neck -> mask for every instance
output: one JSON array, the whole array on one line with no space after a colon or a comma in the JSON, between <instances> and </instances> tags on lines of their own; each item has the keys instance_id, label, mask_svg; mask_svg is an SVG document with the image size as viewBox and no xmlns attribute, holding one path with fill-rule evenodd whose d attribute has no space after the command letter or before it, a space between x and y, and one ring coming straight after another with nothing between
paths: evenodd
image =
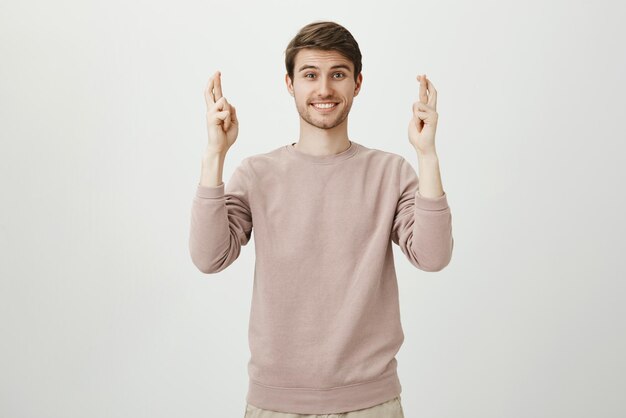
<instances>
[{"instance_id":1,"label":"neck","mask_svg":"<svg viewBox=\"0 0 626 418\"><path fill-rule=\"evenodd\" d=\"M337 154L349 148L350 144L347 131L347 117L344 122L334 128L326 129L320 129L301 120L300 134L298 142L293 146L299 151L309 154L319 156Z\"/></svg>"}]
</instances>

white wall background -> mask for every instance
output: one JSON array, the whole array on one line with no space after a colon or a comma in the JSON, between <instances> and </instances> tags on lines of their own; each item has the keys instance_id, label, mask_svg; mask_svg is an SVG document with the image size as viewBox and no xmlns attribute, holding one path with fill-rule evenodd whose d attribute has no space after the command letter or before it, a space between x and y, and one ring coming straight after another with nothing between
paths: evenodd
<instances>
[{"instance_id":1,"label":"white wall background","mask_svg":"<svg viewBox=\"0 0 626 418\"><path fill-rule=\"evenodd\" d=\"M242 128L225 166L225 181L244 157L296 141L299 117L284 84L284 48L300 27L314 20L334 20L351 30L363 52L363 88L351 109L349 129L351 140L403 155L418 167L406 130L418 92L416 74L428 74L438 91L439 126L436 140L444 186L452 210L455 247L452 263L438 274L418 271L395 246L405 341L398 357L406 418L622 417L626 415L624 236L625 93L624 6L608 1L347 2L101 1L3 1L0 16L0 131L1 137L0 200L0 417L39 417L243 417L247 387L247 331L254 265L254 241L249 242L236 262L221 274L205 276L193 266L188 253L190 206L200 174L200 158L206 144L204 88L211 73L221 69L225 97L237 107Z\"/></svg>"}]
</instances>

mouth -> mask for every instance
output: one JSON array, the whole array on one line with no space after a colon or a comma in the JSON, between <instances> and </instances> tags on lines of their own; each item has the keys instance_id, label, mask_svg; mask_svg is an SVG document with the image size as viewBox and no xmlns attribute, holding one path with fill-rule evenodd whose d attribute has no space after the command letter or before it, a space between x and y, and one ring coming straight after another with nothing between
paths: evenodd
<instances>
[{"instance_id":1,"label":"mouth","mask_svg":"<svg viewBox=\"0 0 626 418\"><path fill-rule=\"evenodd\" d=\"M317 111L321 113L329 113L333 111L338 105L338 103L332 102L328 102L324 103L311 103L310 105Z\"/></svg>"}]
</instances>

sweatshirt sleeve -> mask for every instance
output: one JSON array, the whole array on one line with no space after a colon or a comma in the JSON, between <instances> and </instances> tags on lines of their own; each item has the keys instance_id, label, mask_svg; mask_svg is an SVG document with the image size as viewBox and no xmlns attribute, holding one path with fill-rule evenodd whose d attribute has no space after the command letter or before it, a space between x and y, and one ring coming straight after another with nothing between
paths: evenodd
<instances>
[{"instance_id":1,"label":"sweatshirt sleeve","mask_svg":"<svg viewBox=\"0 0 626 418\"><path fill-rule=\"evenodd\" d=\"M223 181L219 186L204 186L197 184L196 192L192 202L189 242L189 249L191 258L195 266L203 273L216 273L223 270L235 261L239 256L242 245L246 245L250 240L252 228L252 216L249 201L249 175L244 160L234 171L226 186Z\"/></svg>"},{"instance_id":2,"label":"sweatshirt sleeve","mask_svg":"<svg viewBox=\"0 0 626 418\"><path fill-rule=\"evenodd\" d=\"M419 194L419 182L417 174L407 160L403 156L400 167L400 196L398 200L392 227L392 241L398 245L411 263L420 270L431 272L439 271L448 265L451 259L454 242L452 234L451 215L446 193L436 198L426 198Z\"/></svg>"}]
</instances>

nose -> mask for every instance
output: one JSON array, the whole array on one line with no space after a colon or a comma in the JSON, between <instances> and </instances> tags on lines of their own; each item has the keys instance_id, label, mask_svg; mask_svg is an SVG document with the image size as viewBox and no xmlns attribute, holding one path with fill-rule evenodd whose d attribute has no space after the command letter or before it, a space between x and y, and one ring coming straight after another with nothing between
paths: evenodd
<instances>
[{"instance_id":1,"label":"nose","mask_svg":"<svg viewBox=\"0 0 626 418\"><path fill-rule=\"evenodd\" d=\"M319 86L319 94L322 98L326 98L330 96L331 92L331 88L329 80L326 78L321 78L321 80Z\"/></svg>"}]
</instances>

